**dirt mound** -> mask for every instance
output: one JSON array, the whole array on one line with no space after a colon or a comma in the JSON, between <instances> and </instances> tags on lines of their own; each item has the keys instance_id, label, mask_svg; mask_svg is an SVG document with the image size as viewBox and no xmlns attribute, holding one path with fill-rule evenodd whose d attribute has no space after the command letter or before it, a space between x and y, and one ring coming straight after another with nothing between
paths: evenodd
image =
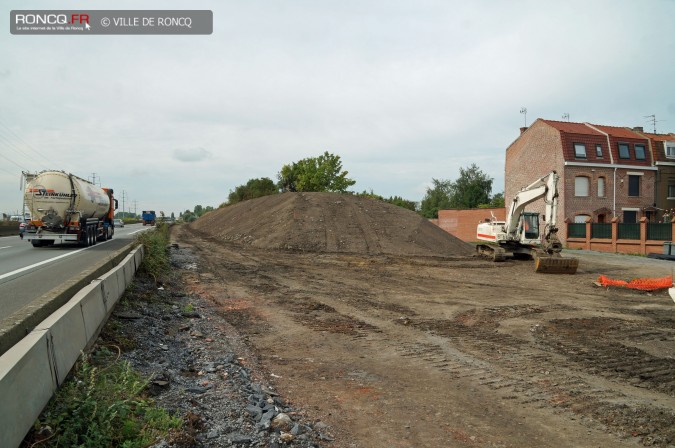
<instances>
[{"instance_id":1,"label":"dirt mound","mask_svg":"<svg viewBox=\"0 0 675 448\"><path fill-rule=\"evenodd\" d=\"M337 252L376 255L381 254L402 255L449 256L467 256L473 252L470 246L411 211L372 198L332 193L284 193L246 201L210 212L190 225L192 229L208 237L271 249L285 249L320 252Z\"/></svg>"}]
</instances>

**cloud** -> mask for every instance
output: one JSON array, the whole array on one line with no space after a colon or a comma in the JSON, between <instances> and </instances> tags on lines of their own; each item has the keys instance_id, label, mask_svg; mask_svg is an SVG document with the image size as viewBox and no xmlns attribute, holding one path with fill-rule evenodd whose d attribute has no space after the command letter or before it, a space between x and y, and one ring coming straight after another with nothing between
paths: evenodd
<instances>
[{"instance_id":1,"label":"cloud","mask_svg":"<svg viewBox=\"0 0 675 448\"><path fill-rule=\"evenodd\" d=\"M177 160L183 162L197 162L208 159L212 157L212 153L204 148L198 147L200 148L193 148L175 149L173 152L173 157Z\"/></svg>"}]
</instances>

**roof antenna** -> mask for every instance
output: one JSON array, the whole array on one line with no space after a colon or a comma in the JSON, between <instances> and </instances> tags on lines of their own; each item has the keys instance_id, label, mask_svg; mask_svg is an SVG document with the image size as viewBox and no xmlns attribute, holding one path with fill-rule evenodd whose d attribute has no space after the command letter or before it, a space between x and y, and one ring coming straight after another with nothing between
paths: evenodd
<instances>
[{"instance_id":1,"label":"roof antenna","mask_svg":"<svg viewBox=\"0 0 675 448\"><path fill-rule=\"evenodd\" d=\"M567 113L563 113L562 118L563 120L567 120L568 123L570 120L570 114L566 112Z\"/></svg>"},{"instance_id":2,"label":"roof antenna","mask_svg":"<svg viewBox=\"0 0 675 448\"><path fill-rule=\"evenodd\" d=\"M521 107L520 112L520 113L524 115L524 126L527 127L527 108L525 107Z\"/></svg>"},{"instance_id":3,"label":"roof antenna","mask_svg":"<svg viewBox=\"0 0 675 448\"><path fill-rule=\"evenodd\" d=\"M656 134L657 132L656 127L656 123L664 120L656 120L656 118L655 114L653 114L651 115L645 116L643 117L648 119L647 121L652 124L653 128L653 133Z\"/></svg>"}]
</instances>

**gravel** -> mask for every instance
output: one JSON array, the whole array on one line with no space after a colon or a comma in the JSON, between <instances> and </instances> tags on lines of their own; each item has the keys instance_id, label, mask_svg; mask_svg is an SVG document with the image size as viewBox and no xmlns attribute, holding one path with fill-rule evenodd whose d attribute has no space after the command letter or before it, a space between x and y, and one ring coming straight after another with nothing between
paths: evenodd
<instances>
[{"instance_id":1,"label":"gravel","mask_svg":"<svg viewBox=\"0 0 675 448\"><path fill-rule=\"evenodd\" d=\"M178 274L170 282L158 286L146 276L140 273L117 307L97 343L101 345L116 345L122 349L122 358L128 360L135 369L150 379L148 391L158 405L183 418L186 423L184 432L168 440L157 441L154 447L321 447L331 440L330 429L321 422L309 422L305 412L291 405L265 381L265 373L237 333L218 312L214 304L199 297L185 294ZM197 260L190 252L173 245L171 251L173 271L198 269Z\"/></svg>"}]
</instances>

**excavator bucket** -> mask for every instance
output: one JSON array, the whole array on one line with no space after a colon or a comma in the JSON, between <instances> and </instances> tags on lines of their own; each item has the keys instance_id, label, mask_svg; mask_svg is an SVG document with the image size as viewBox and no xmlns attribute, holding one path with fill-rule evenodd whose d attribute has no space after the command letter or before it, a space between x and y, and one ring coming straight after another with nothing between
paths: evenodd
<instances>
[{"instance_id":1,"label":"excavator bucket","mask_svg":"<svg viewBox=\"0 0 675 448\"><path fill-rule=\"evenodd\" d=\"M558 256L548 256L535 256L535 272L539 273L558 274L568 274L572 275L576 273L578 267L579 261L577 258L565 258Z\"/></svg>"}]
</instances>

